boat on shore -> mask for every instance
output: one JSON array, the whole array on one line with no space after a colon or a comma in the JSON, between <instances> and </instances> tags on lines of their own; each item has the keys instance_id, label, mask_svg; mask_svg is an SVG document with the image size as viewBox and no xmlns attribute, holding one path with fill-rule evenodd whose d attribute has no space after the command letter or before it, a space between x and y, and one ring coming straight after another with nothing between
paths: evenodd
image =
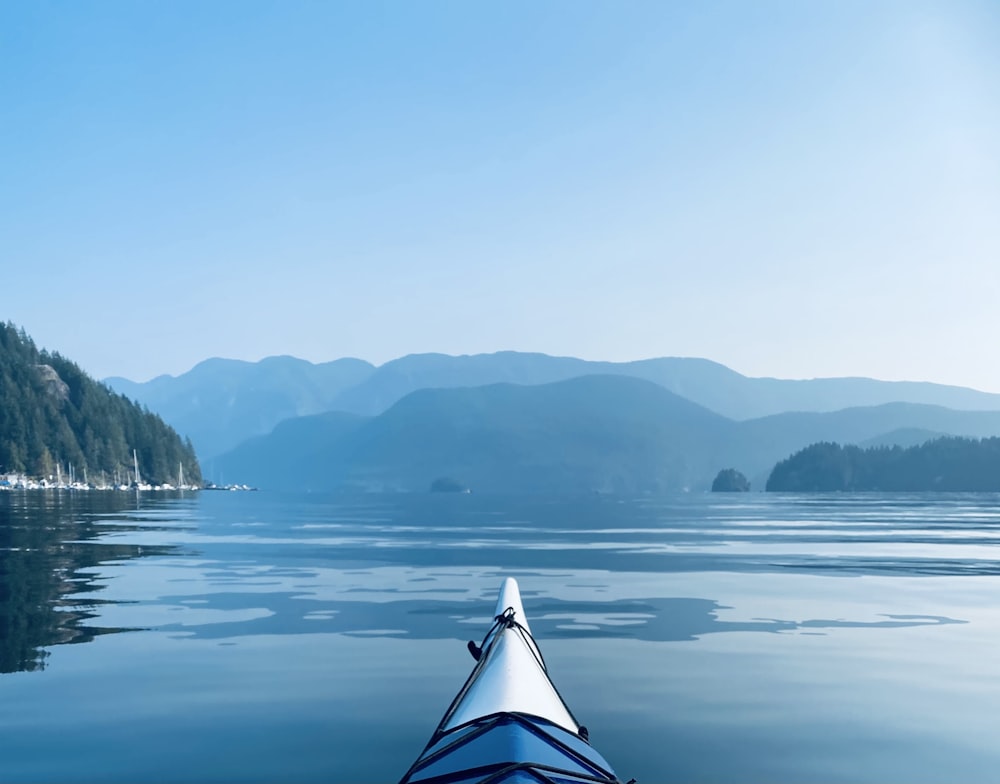
<instances>
[{"instance_id":1,"label":"boat on shore","mask_svg":"<svg viewBox=\"0 0 1000 784\"><path fill-rule=\"evenodd\" d=\"M542 654L530 632L516 580L506 577L500 588L493 623L479 646L470 640L469 649L477 663L441 720L423 751L401 780L400 784L505 784L513 782L622 784L606 760L590 745L588 729L578 723L550 679Z\"/></svg>"}]
</instances>

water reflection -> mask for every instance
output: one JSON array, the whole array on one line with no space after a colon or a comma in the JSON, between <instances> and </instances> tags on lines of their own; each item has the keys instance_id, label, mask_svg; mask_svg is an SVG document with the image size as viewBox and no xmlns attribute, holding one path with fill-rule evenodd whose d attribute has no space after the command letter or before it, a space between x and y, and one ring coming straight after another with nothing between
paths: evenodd
<instances>
[{"instance_id":1,"label":"water reflection","mask_svg":"<svg viewBox=\"0 0 1000 784\"><path fill-rule=\"evenodd\" d=\"M205 493L195 499L35 496L31 503L0 494L0 649L4 671L41 668L47 647L130 628L144 633L104 635L92 645L54 648L47 672L39 677L0 677L0 779L15 781L257 781L346 782L395 780L411 761L471 665L463 641L484 634L501 577L517 576L531 624L566 694L618 768L645 781L993 781L998 767L994 710L999 702L997 575L1000 571L1000 497L675 498L634 500L392 496L354 498L261 494Z\"/></svg>"},{"instance_id":2,"label":"water reflection","mask_svg":"<svg viewBox=\"0 0 1000 784\"><path fill-rule=\"evenodd\" d=\"M997 505L944 497L931 504L911 498L747 499L739 503L687 497L628 503L603 498L557 503L540 499L390 497L340 498L199 498L107 493L0 493L0 672L40 669L48 647L127 629L158 629L196 638L224 639L247 635L328 633L418 639L465 639L489 621L481 616L503 570L483 568L484 563L504 564L526 577L536 572L543 589L531 602L532 623L544 638L604 637L659 642L691 640L723 632L820 634L836 628L898 628L964 623L962 619L932 614L885 614L875 618L731 617L728 595L705 591L690 597L654 590L620 593L625 574L785 573L823 575L993 575L1000 572L995 546L1000 538ZM590 573L605 575L591 589L569 594L554 590ZM141 570L128 566L142 557ZM959 512L961 525L947 514Z\"/></svg>"},{"instance_id":3,"label":"water reflection","mask_svg":"<svg viewBox=\"0 0 1000 784\"><path fill-rule=\"evenodd\" d=\"M49 646L90 641L97 635L123 631L127 629L92 623L106 603L99 595L105 586L98 566L113 561L122 561L171 552L174 548L163 546L146 547L97 541L109 530L134 528L144 525L136 509L136 497L121 493L83 493L50 491L0 492L0 673L43 670Z\"/></svg>"},{"instance_id":4,"label":"water reflection","mask_svg":"<svg viewBox=\"0 0 1000 784\"><path fill-rule=\"evenodd\" d=\"M319 599L294 591L213 593L162 597L157 604L168 611L183 608L180 621L157 624L158 630L178 632L197 639L225 639L251 635L334 633L349 635L395 637L419 640L444 639L464 640L479 635L489 624L483 601L468 601L465 588L443 589L434 592L462 594L463 598L452 601L416 597L376 601ZM881 614L878 620L756 618L747 620L723 620L718 613L731 608L708 598L660 597L626 600L572 601L551 598L530 602L531 627L539 639L618 638L654 642L689 641L710 634L729 632L813 632L839 628L883 629L962 624L964 620L937 615Z\"/></svg>"}]
</instances>

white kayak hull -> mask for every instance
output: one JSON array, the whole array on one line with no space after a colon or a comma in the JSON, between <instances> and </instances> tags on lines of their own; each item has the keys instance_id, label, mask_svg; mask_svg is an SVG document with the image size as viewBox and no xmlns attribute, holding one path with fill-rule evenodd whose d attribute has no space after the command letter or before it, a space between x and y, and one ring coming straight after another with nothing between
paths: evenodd
<instances>
[{"instance_id":1,"label":"white kayak hull","mask_svg":"<svg viewBox=\"0 0 1000 784\"><path fill-rule=\"evenodd\" d=\"M484 642L483 649L488 654L480 660L479 671L444 724L446 730L480 717L501 712L520 712L544 718L572 732L578 732L579 727L547 675L539 652L532 639L523 608L517 583L513 578L506 578L501 586L495 616L499 617L510 611L513 618L529 634L523 635L515 630L499 628Z\"/></svg>"},{"instance_id":2,"label":"white kayak hull","mask_svg":"<svg viewBox=\"0 0 1000 784\"><path fill-rule=\"evenodd\" d=\"M469 643L478 663L442 719L426 748L404 777L400 784L449 784L552 781L621 783L605 760L589 744L588 732L578 724L549 678L545 663L530 631L517 583L513 578L506 578L501 586L496 606L495 621L480 646Z\"/></svg>"}]
</instances>

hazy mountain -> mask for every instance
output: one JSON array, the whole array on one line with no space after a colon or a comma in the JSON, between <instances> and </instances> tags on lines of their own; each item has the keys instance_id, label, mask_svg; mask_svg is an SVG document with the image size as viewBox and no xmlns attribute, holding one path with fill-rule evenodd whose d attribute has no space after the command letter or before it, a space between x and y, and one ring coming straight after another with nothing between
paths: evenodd
<instances>
[{"instance_id":1,"label":"hazy mountain","mask_svg":"<svg viewBox=\"0 0 1000 784\"><path fill-rule=\"evenodd\" d=\"M476 386L492 383L543 384L589 374L623 375L646 379L729 418L748 419L788 411L827 411L892 402L915 402L965 410L1000 410L1000 396L959 387L919 382L887 382L864 378L793 380L747 377L704 358L660 358L621 363L588 361L572 358L512 352L485 355L451 356L436 354L411 355L382 365L357 387L346 389L335 400L338 409L367 414L378 414L404 395L421 388Z\"/></svg>"},{"instance_id":2,"label":"hazy mountain","mask_svg":"<svg viewBox=\"0 0 1000 784\"><path fill-rule=\"evenodd\" d=\"M1000 412L960 412L933 406L894 404L824 413L789 413L740 422L723 417L647 381L620 376L585 376L567 381L529 387L507 384L455 389L427 389L409 394L386 412L366 420L334 415L284 423L271 435L257 439L213 461L232 480L277 489L321 489L426 490L435 479L448 477L478 492L659 492L682 489L706 490L719 470L732 467L742 471L759 490L776 462L816 441L859 443L905 429L919 429L980 437L1000 434Z\"/></svg>"},{"instance_id":3,"label":"hazy mountain","mask_svg":"<svg viewBox=\"0 0 1000 784\"><path fill-rule=\"evenodd\" d=\"M448 388L504 382L528 385L549 383L585 375L624 375L648 380L729 418L742 420L790 411L828 411L893 402L914 402L964 410L1000 410L1000 395L963 388L922 382L887 382L864 378L793 380L747 377L708 359L667 357L621 363L593 361L531 353L500 352L493 354L453 356L438 354L410 355L381 365L361 384L344 390L335 400L335 408L370 415L380 413L408 393L423 388Z\"/></svg>"},{"instance_id":4,"label":"hazy mountain","mask_svg":"<svg viewBox=\"0 0 1000 784\"><path fill-rule=\"evenodd\" d=\"M281 356L255 362L221 359L206 360L188 372L176 377L164 375L141 384L115 377L104 380L111 388L143 404L160 415L181 433L189 436L202 459L224 452L253 436L268 433L280 422L290 418L327 411L337 407L332 403L342 390L362 382L376 369L370 364L358 359L342 359L327 363L315 364L293 357Z\"/></svg>"},{"instance_id":5,"label":"hazy mountain","mask_svg":"<svg viewBox=\"0 0 1000 784\"><path fill-rule=\"evenodd\" d=\"M286 420L278 424L269 435L252 437L223 456L212 459L205 464L206 478L219 484L232 483L243 483L270 488L318 489L327 486L331 460L337 461L330 448L361 427L369 418L343 412L328 412Z\"/></svg>"},{"instance_id":6,"label":"hazy mountain","mask_svg":"<svg viewBox=\"0 0 1000 784\"><path fill-rule=\"evenodd\" d=\"M317 365L289 357L272 357L256 363L211 359L178 377L162 376L140 385L117 377L105 380L116 390L141 402L191 438L203 459L220 453L255 435L266 434L275 424L290 417L335 410L369 416L382 413L405 396L422 388L456 388L502 383L540 385L587 375L621 375L645 379L731 419L744 420L790 411L829 411L901 401L966 410L1000 410L1000 396L963 388L919 382L886 382L861 378L790 380L746 377L710 360L693 358L663 358L624 363L600 362L530 353L502 352L453 357L441 354L410 355L376 367L360 360L346 359Z\"/></svg>"},{"instance_id":7,"label":"hazy mountain","mask_svg":"<svg viewBox=\"0 0 1000 784\"><path fill-rule=\"evenodd\" d=\"M428 389L414 392L377 417L344 425L344 421L309 418L308 422L285 423L270 436L245 444L214 462L228 476L239 468L246 475L232 478L265 487L316 490L342 488L405 490L427 490L435 479L448 476L480 492L657 492L682 489L712 469L713 457L732 425L727 419L641 379L611 376L587 376L553 384L530 386L503 384L457 389ZM326 436L315 434L329 423L340 431L317 449Z\"/></svg>"},{"instance_id":8,"label":"hazy mountain","mask_svg":"<svg viewBox=\"0 0 1000 784\"><path fill-rule=\"evenodd\" d=\"M544 384L590 374L604 373L609 363L596 363L574 358L549 356L541 354L512 352L489 354L454 356L433 353L406 356L386 363L378 368L366 379L354 387L343 390L334 400L336 409L368 415L380 414L409 393L426 388L446 388L480 386L505 382L524 385Z\"/></svg>"},{"instance_id":9,"label":"hazy mountain","mask_svg":"<svg viewBox=\"0 0 1000 784\"><path fill-rule=\"evenodd\" d=\"M856 443L860 448L899 446L905 448L916 446L941 437L945 434L940 432L918 428L902 428Z\"/></svg>"}]
</instances>

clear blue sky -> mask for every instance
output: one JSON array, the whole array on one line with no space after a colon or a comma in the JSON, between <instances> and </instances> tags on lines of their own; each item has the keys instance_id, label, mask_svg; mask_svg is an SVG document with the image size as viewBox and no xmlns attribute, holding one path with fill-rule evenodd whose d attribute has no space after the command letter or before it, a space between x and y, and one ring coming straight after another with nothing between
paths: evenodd
<instances>
[{"instance_id":1,"label":"clear blue sky","mask_svg":"<svg viewBox=\"0 0 1000 784\"><path fill-rule=\"evenodd\" d=\"M352 355L378 363L413 352L473 353L512 349L612 360L703 355L749 375L796 377L852 375L935 381L1000 391L1000 2L873 0L693 2L276 2L66 0L4 3L0 9L0 316L23 326L40 344L69 356L95 377L177 375L211 355L247 359L286 353L317 361Z\"/></svg>"}]
</instances>

